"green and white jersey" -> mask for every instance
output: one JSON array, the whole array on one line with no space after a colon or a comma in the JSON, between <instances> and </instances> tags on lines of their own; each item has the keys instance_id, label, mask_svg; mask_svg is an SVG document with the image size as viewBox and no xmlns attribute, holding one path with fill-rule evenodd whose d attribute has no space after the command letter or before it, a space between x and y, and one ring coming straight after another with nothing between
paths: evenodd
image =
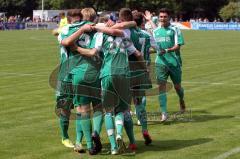
<instances>
[{"instance_id":1,"label":"green and white jersey","mask_svg":"<svg viewBox=\"0 0 240 159\"><path fill-rule=\"evenodd\" d=\"M181 31L177 26L173 25L172 26L176 28L178 36L179 44L181 46L185 44L183 35ZM181 49L175 51L175 52L181 66L182 66L182 62L180 50Z\"/></svg>"},{"instance_id":2,"label":"green and white jersey","mask_svg":"<svg viewBox=\"0 0 240 159\"><path fill-rule=\"evenodd\" d=\"M149 60L149 49L151 45L150 42L150 37L141 30L142 29L136 28L131 28L127 30L126 30L130 35L130 39L137 50L141 52L143 56L145 61ZM139 69L138 67L139 63L136 61L138 61L137 57L134 54L129 56L130 72L130 74L132 77L136 77L141 75L142 73L143 75L143 70Z\"/></svg>"},{"instance_id":3,"label":"green and white jersey","mask_svg":"<svg viewBox=\"0 0 240 159\"><path fill-rule=\"evenodd\" d=\"M146 31L139 28L133 28L135 29L130 29L131 39L131 40L138 51L140 51L143 55L145 60L149 63L150 63L150 57L149 50L151 46L157 50L158 50L158 47L154 39L151 35L151 34ZM138 60L134 57L130 56L129 59L131 61L135 61Z\"/></svg>"},{"instance_id":4,"label":"green and white jersey","mask_svg":"<svg viewBox=\"0 0 240 159\"><path fill-rule=\"evenodd\" d=\"M101 67L101 59L98 58L94 56L95 57L89 57L79 54L73 57L75 62L76 60L77 62L76 67L70 72L73 74L85 74L85 76L89 75L90 73L93 77L94 74L97 78L99 76L99 72ZM76 42L77 46L88 49L90 49L94 48L98 39L95 39L94 36L96 32L90 32L82 34Z\"/></svg>"},{"instance_id":5,"label":"green and white jersey","mask_svg":"<svg viewBox=\"0 0 240 159\"><path fill-rule=\"evenodd\" d=\"M180 28L175 25L171 24L172 27L175 28L178 36L178 44L181 46L185 44L184 38L182 33L180 29L178 29ZM180 52L180 51L179 50L179 52Z\"/></svg>"},{"instance_id":6,"label":"green and white jersey","mask_svg":"<svg viewBox=\"0 0 240 159\"><path fill-rule=\"evenodd\" d=\"M159 48L164 49L172 48L175 45L179 45L179 40L176 28L171 26L166 27L162 27L160 26L156 28L153 32L153 35L154 39L159 47ZM180 63L179 62L174 51L166 53L162 55L161 56L159 50L157 50L158 55L155 60L156 64L159 64L171 66L176 66Z\"/></svg>"},{"instance_id":7,"label":"green and white jersey","mask_svg":"<svg viewBox=\"0 0 240 159\"><path fill-rule=\"evenodd\" d=\"M149 64L151 60L150 57L149 48L150 50L151 45L153 45L152 42L153 38L151 38L151 35L147 32L144 30L139 29L139 41L142 46L140 51L144 54L144 58Z\"/></svg>"},{"instance_id":8,"label":"green and white jersey","mask_svg":"<svg viewBox=\"0 0 240 159\"><path fill-rule=\"evenodd\" d=\"M67 47L61 45L61 41L66 38L73 34L76 30L77 31L82 24L82 22L75 22L77 23L67 25L62 28L62 32L59 34L58 39L60 46L60 67L58 76L58 80L64 80L65 78L71 70L72 69L71 64L71 62L69 60L72 55L73 57L73 54L70 49L71 48Z\"/></svg>"},{"instance_id":9,"label":"green and white jersey","mask_svg":"<svg viewBox=\"0 0 240 159\"><path fill-rule=\"evenodd\" d=\"M101 65L99 61L94 57L87 57L82 55L75 51L71 51L69 47L66 47L66 50L67 48L69 53L68 56L68 61L69 69L68 69L71 74L82 74L86 76L88 75L86 73L90 74L95 75L99 74L99 72ZM93 39L95 32L88 32L90 33L85 33L80 36L76 41L76 45L80 47L89 49L94 47L94 45L95 41ZM82 26L86 24L91 24L92 22L87 21L83 21L79 23L75 23L63 29L61 35L62 33L60 40L64 40L63 39L68 37L78 30Z\"/></svg>"},{"instance_id":10,"label":"green and white jersey","mask_svg":"<svg viewBox=\"0 0 240 159\"><path fill-rule=\"evenodd\" d=\"M127 32L130 37L130 39L135 47L137 47L135 48L143 54L143 52L141 52L145 49L143 48L142 47L142 46L140 42L143 42L141 41L140 41L140 37L139 35L140 31L138 29L134 28L129 28L131 29L126 29ZM135 55L130 55L129 57L129 61L137 61L137 57L136 59Z\"/></svg>"},{"instance_id":11,"label":"green and white jersey","mask_svg":"<svg viewBox=\"0 0 240 159\"><path fill-rule=\"evenodd\" d=\"M97 43L96 43L95 47L98 51L103 53L103 61L100 73L100 78L107 77L105 76L120 75L129 75L129 69L128 56L136 51L136 49L133 45L133 44L129 42L129 34L127 34L125 30L124 33L124 37L117 37L108 35L103 33L99 33L95 34L95 39L97 39Z\"/></svg>"}]
</instances>

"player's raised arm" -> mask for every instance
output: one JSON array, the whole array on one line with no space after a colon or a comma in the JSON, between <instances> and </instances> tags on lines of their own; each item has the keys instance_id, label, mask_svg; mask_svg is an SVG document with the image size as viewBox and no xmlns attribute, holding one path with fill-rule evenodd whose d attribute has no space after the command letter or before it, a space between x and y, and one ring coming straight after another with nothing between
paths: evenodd
<instances>
[{"instance_id":1,"label":"player's raised arm","mask_svg":"<svg viewBox=\"0 0 240 159\"><path fill-rule=\"evenodd\" d=\"M115 29L125 29L133 27L136 27L137 25L135 21L127 21L125 22L117 23L110 28Z\"/></svg>"},{"instance_id":2,"label":"player's raised arm","mask_svg":"<svg viewBox=\"0 0 240 159\"><path fill-rule=\"evenodd\" d=\"M70 48L75 51L76 51L82 55L90 57L95 56L99 55L98 54L99 51L100 53L102 46L103 41L103 37L102 33L96 33L93 38L94 42L91 44L95 45L91 47L93 48L89 49L83 48L78 46L75 44Z\"/></svg>"},{"instance_id":3,"label":"player's raised arm","mask_svg":"<svg viewBox=\"0 0 240 159\"><path fill-rule=\"evenodd\" d=\"M62 40L61 43L63 46L69 46L73 45L74 42L85 32L91 32L93 28L92 27L91 25L87 24L83 26L77 31L70 36Z\"/></svg>"},{"instance_id":4,"label":"player's raised arm","mask_svg":"<svg viewBox=\"0 0 240 159\"><path fill-rule=\"evenodd\" d=\"M97 25L93 27L95 28L94 29L99 32L105 33L112 36L118 36L123 37L124 35L123 31L119 29L114 29L107 27L103 26L99 26Z\"/></svg>"},{"instance_id":5,"label":"player's raised arm","mask_svg":"<svg viewBox=\"0 0 240 159\"><path fill-rule=\"evenodd\" d=\"M153 23L152 18L152 13L151 15L150 11L146 10L145 13L144 15L143 13L144 18L148 21L146 22L149 22L153 29L157 28L157 26Z\"/></svg>"},{"instance_id":6,"label":"player's raised arm","mask_svg":"<svg viewBox=\"0 0 240 159\"><path fill-rule=\"evenodd\" d=\"M97 55L98 50L94 48L92 49L88 49L80 47L75 44L72 46L71 45L71 50L76 51L80 54L85 56L90 57Z\"/></svg>"}]
</instances>

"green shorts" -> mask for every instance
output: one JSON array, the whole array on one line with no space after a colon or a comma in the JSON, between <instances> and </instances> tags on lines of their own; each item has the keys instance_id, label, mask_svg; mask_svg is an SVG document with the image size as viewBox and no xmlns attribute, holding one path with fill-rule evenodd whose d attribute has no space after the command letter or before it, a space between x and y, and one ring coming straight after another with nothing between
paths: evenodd
<instances>
[{"instance_id":1,"label":"green shorts","mask_svg":"<svg viewBox=\"0 0 240 159\"><path fill-rule=\"evenodd\" d=\"M162 82L166 82L169 76L170 76L171 79L174 85L177 84L181 84L182 71L180 66L169 66L158 64L156 64L156 74L157 82L160 83Z\"/></svg>"},{"instance_id":2,"label":"green shorts","mask_svg":"<svg viewBox=\"0 0 240 159\"><path fill-rule=\"evenodd\" d=\"M97 74L93 74L95 75L87 75L79 73L77 74L73 74L73 91L74 95L73 98L73 102L75 107L92 103L93 107L94 106L101 104L101 84Z\"/></svg>"},{"instance_id":3,"label":"green shorts","mask_svg":"<svg viewBox=\"0 0 240 159\"><path fill-rule=\"evenodd\" d=\"M180 66L182 66L182 60L180 52L179 52L175 54L177 55L176 56Z\"/></svg>"},{"instance_id":4,"label":"green shorts","mask_svg":"<svg viewBox=\"0 0 240 159\"><path fill-rule=\"evenodd\" d=\"M116 112L114 113L123 112L129 109L131 96L130 93L130 82L128 77L124 75L113 75L111 76L106 76L101 79L102 95L102 104L106 111L107 110L113 111Z\"/></svg>"}]
</instances>

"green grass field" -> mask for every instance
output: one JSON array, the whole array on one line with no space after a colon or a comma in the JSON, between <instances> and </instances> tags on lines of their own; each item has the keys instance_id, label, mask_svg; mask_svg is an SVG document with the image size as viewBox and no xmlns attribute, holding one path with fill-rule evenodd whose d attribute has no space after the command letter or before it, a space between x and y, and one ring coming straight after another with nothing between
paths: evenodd
<instances>
[{"instance_id":1,"label":"green grass field","mask_svg":"<svg viewBox=\"0 0 240 159\"><path fill-rule=\"evenodd\" d=\"M61 142L58 119L54 112L55 104L54 90L49 85L49 76L58 63L58 48L56 38L51 35L49 31L5 31L0 33L0 76L0 159L7 159L11 158L18 159L33 159L98 158L125 158L184 159L208 159L226 157L233 159L240 159L240 101L240 32L234 31L184 31L186 45L182 48L183 66L183 85L185 89L185 94L187 106L192 109L192 117L184 116L185 120L181 118L170 121L164 124L158 123L150 123L149 130L154 141L152 145L147 147L144 145L140 127L135 126L135 132L138 145L138 150L135 156L119 156L100 155L93 157L86 155L80 155L64 147ZM173 88L168 95L168 109L170 113L178 111L178 100ZM147 99L147 110L153 112L159 110L157 97L151 97ZM75 121L70 122L70 136L73 141L75 138ZM109 144L106 136L105 129L103 127L102 140L105 147Z\"/></svg>"}]
</instances>

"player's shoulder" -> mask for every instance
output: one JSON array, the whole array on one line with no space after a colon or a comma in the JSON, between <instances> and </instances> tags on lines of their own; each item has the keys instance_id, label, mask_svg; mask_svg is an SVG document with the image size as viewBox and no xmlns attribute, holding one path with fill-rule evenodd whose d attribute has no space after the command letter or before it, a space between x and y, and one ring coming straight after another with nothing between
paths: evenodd
<instances>
[{"instance_id":1,"label":"player's shoulder","mask_svg":"<svg viewBox=\"0 0 240 159\"><path fill-rule=\"evenodd\" d=\"M79 21L81 22L75 22L77 23L70 24L69 28L71 29L78 28L84 25L85 24L87 24L83 21Z\"/></svg>"},{"instance_id":2,"label":"player's shoulder","mask_svg":"<svg viewBox=\"0 0 240 159\"><path fill-rule=\"evenodd\" d=\"M69 32L69 30L71 26L71 24L68 24L64 26L61 28L61 33L59 34L63 35L67 35Z\"/></svg>"},{"instance_id":3,"label":"player's shoulder","mask_svg":"<svg viewBox=\"0 0 240 159\"><path fill-rule=\"evenodd\" d=\"M163 27L161 26L156 27L154 30L153 28L153 32L155 32L163 29Z\"/></svg>"},{"instance_id":4,"label":"player's shoulder","mask_svg":"<svg viewBox=\"0 0 240 159\"><path fill-rule=\"evenodd\" d=\"M163 27L159 26L153 30L153 35L154 35L162 30L162 28Z\"/></svg>"},{"instance_id":5,"label":"player's shoulder","mask_svg":"<svg viewBox=\"0 0 240 159\"><path fill-rule=\"evenodd\" d=\"M179 28L178 26L174 24L170 24L169 28L174 31L176 32L180 29Z\"/></svg>"},{"instance_id":6,"label":"player's shoulder","mask_svg":"<svg viewBox=\"0 0 240 159\"><path fill-rule=\"evenodd\" d=\"M142 29L140 30L143 35L149 37L151 37L151 34L145 30Z\"/></svg>"}]
</instances>

